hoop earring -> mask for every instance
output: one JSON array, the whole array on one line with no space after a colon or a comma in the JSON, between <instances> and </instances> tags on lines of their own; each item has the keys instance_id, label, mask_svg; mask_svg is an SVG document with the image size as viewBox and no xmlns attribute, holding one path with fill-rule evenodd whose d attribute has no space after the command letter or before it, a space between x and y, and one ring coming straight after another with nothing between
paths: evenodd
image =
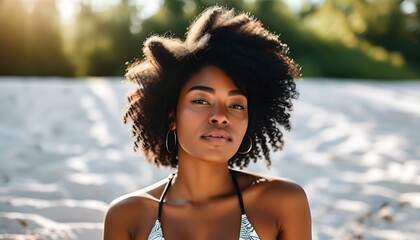
<instances>
[{"instance_id":1,"label":"hoop earring","mask_svg":"<svg viewBox=\"0 0 420 240\"><path fill-rule=\"evenodd\" d=\"M168 138L169 138L169 134L171 131L172 130L168 130L166 137L166 141L165 142L167 151L169 152L167 153L171 153L169 154L173 153L176 147L177 143L177 137L176 132L177 131L173 130L174 138L174 146L170 151L169 147L169 143Z\"/></svg>"},{"instance_id":2,"label":"hoop earring","mask_svg":"<svg viewBox=\"0 0 420 240\"><path fill-rule=\"evenodd\" d=\"M247 134L246 135L249 140L250 144L249 143L249 148L244 152L242 152L238 150L238 153L243 155L248 154L251 150L253 146L251 137Z\"/></svg>"}]
</instances>

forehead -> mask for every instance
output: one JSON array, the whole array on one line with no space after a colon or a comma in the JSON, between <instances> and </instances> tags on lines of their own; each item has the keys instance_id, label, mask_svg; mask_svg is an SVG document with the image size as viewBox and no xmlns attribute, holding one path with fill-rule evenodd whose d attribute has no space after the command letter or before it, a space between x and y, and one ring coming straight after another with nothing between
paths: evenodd
<instances>
[{"instance_id":1,"label":"forehead","mask_svg":"<svg viewBox=\"0 0 420 240\"><path fill-rule=\"evenodd\" d=\"M210 87L216 90L220 90L225 89L228 91L233 90L240 90L234 83L232 79L221 69L213 65L209 65L202 68L196 73L191 76L184 86L182 91L185 91L195 86L203 86Z\"/></svg>"}]
</instances>

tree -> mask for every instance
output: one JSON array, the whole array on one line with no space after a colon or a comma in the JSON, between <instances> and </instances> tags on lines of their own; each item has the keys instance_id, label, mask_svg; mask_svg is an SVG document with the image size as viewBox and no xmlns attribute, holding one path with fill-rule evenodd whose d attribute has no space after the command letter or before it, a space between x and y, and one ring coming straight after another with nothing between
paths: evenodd
<instances>
[{"instance_id":1,"label":"tree","mask_svg":"<svg viewBox=\"0 0 420 240\"><path fill-rule=\"evenodd\" d=\"M73 69L71 65L67 60L63 51L58 14L54 0L36 1L28 3L22 0L4 0L0 2L0 31L2 36L0 39L0 49L2 53L0 56L0 75L41 75L41 76L54 75L69 76L73 74Z\"/></svg>"},{"instance_id":2,"label":"tree","mask_svg":"<svg viewBox=\"0 0 420 240\"><path fill-rule=\"evenodd\" d=\"M120 4L108 7L105 11L95 12L89 3L81 3L80 10L73 27L73 33L70 41L71 45L72 58L77 68L76 75L81 76L91 75L98 76L123 76L125 67L125 62L137 55L134 50L139 49L140 41L137 36L130 31L132 20L136 15L137 9L129 4L129 0L122 0Z\"/></svg>"}]
</instances>

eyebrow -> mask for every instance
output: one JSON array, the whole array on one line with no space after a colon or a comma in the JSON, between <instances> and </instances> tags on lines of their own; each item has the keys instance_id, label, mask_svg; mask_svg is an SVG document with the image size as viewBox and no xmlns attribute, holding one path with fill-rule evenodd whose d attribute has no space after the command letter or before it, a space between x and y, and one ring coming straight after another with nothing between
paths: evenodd
<instances>
[{"instance_id":1,"label":"eyebrow","mask_svg":"<svg viewBox=\"0 0 420 240\"><path fill-rule=\"evenodd\" d=\"M210 87L197 85L198 86L194 86L189 89L188 92L190 92L194 90L202 91L207 92L213 94L215 93L215 91L214 89ZM240 90L238 89L233 90L229 91L228 95L231 96L240 95L245 96L245 94Z\"/></svg>"}]
</instances>

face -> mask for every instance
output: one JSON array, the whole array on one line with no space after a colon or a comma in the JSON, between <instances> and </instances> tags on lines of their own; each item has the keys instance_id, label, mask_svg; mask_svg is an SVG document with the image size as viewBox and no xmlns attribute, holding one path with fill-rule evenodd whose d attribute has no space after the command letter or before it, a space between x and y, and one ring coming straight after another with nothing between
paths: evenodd
<instances>
[{"instance_id":1,"label":"face","mask_svg":"<svg viewBox=\"0 0 420 240\"><path fill-rule=\"evenodd\" d=\"M248 117L247 100L244 94L220 68L213 66L206 66L200 70L197 74L193 75L181 90L176 110L175 123L173 127L176 129L178 140L178 155L180 162L189 158L213 162L226 163L238 150L247 129L248 123Z\"/></svg>"}]
</instances>

